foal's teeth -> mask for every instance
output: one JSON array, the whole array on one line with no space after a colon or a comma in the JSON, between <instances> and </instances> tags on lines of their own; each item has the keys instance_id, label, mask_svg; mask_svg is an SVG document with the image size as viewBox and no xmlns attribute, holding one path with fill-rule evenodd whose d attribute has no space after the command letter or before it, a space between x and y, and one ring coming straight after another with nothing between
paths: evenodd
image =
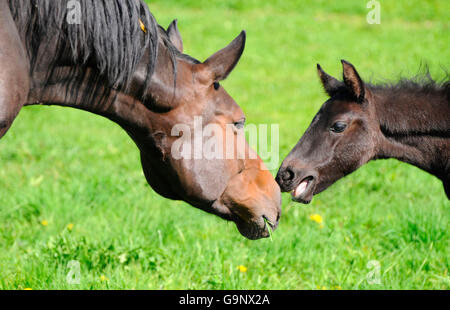
<instances>
[{"instance_id":1,"label":"foal's teeth","mask_svg":"<svg viewBox=\"0 0 450 310\"><path fill-rule=\"evenodd\" d=\"M308 181L306 180L302 182L301 182L298 186L292 193L294 197L299 197L306 189L308 185Z\"/></svg>"}]
</instances>

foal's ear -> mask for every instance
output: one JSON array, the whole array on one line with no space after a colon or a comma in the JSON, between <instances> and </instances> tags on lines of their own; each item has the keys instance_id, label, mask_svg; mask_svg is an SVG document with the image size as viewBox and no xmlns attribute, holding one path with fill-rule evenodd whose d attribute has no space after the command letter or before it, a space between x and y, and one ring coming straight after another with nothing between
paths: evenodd
<instances>
[{"instance_id":1,"label":"foal's ear","mask_svg":"<svg viewBox=\"0 0 450 310\"><path fill-rule=\"evenodd\" d=\"M183 43L181 35L178 28L178 22L176 18L169 26L166 32L170 40L175 47L182 53L183 53Z\"/></svg>"},{"instance_id":2,"label":"foal's ear","mask_svg":"<svg viewBox=\"0 0 450 310\"><path fill-rule=\"evenodd\" d=\"M357 98L358 102L362 102L364 100L365 96L365 87L364 83L360 77L354 66L350 63L344 60L341 60L343 67L343 73L344 81L345 85L349 88L355 97Z\"/></svg>"},{"instance_id":3,"label":"foal's ear","mask_svg":"<svg viewBox=\"0 0 450 310\"><path fill-rule=\"evenodd\" d=\"M221 50L217 52L206 60L203 64L205 65L208 70L212 73L214 82L218 82L227 78L227 77L235 67L239 60L243 52L245 47L246 37L246 32L242 31L238 37L231 42L228 46Z\"/></svg>"},{"instance_id":4,"label":"foal's ear","mask_svg":"<svg viewBox=\"0 0 450 310\"><path fill-rule=\"evenodd\" d=\"M320 65L321 64L317 64L317 68L319 77L327 94L331 97L332 97L336 94L339 89L340 88L344 86L344 84L333 77L329 75L324 71Z\"/></svg>"}]
</instances>

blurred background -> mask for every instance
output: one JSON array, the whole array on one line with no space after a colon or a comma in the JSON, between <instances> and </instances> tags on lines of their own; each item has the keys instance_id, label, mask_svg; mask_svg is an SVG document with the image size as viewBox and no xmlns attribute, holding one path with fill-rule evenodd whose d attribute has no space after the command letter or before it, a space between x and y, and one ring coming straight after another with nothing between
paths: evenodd
<instances>
[{"instance_id":1,"label":"blurred background","mask_svg":"<svg viewBox=\"0 0 450 310\"><path fill-rule=\"evenodd\" d=\"M141 170L138 150L126 134L116 124L85 112L55 107L25 107L10 131L0 143L0 289L7 289L325 289L446 289L450 288L449 263L449 204L440 181L417 168L392 160L372 162L320 194L308 206L292 203L288 194L283 195L283 213L280 226L271 239L249 241L240 236L235 226L183 203L163 199L149 188ZM342 74L340 58L352 62L366 82L392 81L416 75L423 64L427 64L434 79L443 79L449 67L449 51L450 1L379 0L381 12L380 24L368 24L367 17L370 11L365 0L318 1L292 0L148 0L151 11L162 26L167 27L174 18L178 19L186 53L202 61L229 43L243 29L247 30L247 46L240 64L223 85L244 110L250 124L280 124L280 160L284 158L299 139L326 98L317 77L316 66L318 62L330 74L340 78ZM66 279L73 259L79 263L80 284L69 284Z\"/></svg>"}]
</instances>

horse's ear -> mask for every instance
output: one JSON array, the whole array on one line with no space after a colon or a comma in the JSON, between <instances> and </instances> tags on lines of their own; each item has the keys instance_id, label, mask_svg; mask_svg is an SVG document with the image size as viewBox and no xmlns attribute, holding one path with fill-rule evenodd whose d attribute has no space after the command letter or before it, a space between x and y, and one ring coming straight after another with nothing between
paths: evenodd
<instances>
[{"instance_id":1,"label":"horse's ear","mask_svg":"<svg viewBox=\"0 0 450 310\"><path fill-rule=\"evenodd\" d=\"M343 73L344 81L345 85L349 88L358 101L361 102L364 100L365 96L365 87L364 83L360 77L354 66L350 63L344 60L341 60L343 67Z\"/></svg>"},{"instance_id":2,"label":"horse's ear","mask_svg":"<svg viewBox=\"0 0 450 310\"><path fill-rule=\"evenodd\" d=\"M182 53L183 53L183 43L181 35L178 28L178 21L175 19L169 26L166 32L170 40L175 47Z\"/></svg>"},{"instance_id":3,"label":"horse's ear","mask_svg":"<svg viewBox=\"0 0 450 310\"><path fill-rule=\"evenodd\" d=\"M245 47L246 37L246 32L242 31L238 37L231 42L228 46L221 50L217 52L206 60L203 64L205 65L208 70L212 73L214 81L218 82L227 78L227 77L235 67L239 60L243 52Z\"/></svg>"},{"instance_id":4,"label":"horse's ear","mask_svg":"<svg viewBox=\"0 0 450 310\"><path fill-rule=\"evenodd\" d=\"M345 85L342 82L331 76L326 73L319 64L317 64L317 68L319 77L327 94L331 97L333 97L339 89Z\"/></svg>"}]
</instances>

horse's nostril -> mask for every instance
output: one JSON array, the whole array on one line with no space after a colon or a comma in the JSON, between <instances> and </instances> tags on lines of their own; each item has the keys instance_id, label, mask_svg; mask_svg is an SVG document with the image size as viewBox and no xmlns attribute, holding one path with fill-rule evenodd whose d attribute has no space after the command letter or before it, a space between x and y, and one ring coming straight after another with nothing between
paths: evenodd
<instances>
[{"instance_id":1,"label":"horse's nostril","mask_svg":"<svg viewBox=\"0 0 450 310\"><path fill-rule=\"evenodd\" d=\"M295 175L295 174L289 166L288 169L287 167L283 173L282 173L281 177L283 181L289 181L293 179Z\"/></svg>"}]
</instances>

